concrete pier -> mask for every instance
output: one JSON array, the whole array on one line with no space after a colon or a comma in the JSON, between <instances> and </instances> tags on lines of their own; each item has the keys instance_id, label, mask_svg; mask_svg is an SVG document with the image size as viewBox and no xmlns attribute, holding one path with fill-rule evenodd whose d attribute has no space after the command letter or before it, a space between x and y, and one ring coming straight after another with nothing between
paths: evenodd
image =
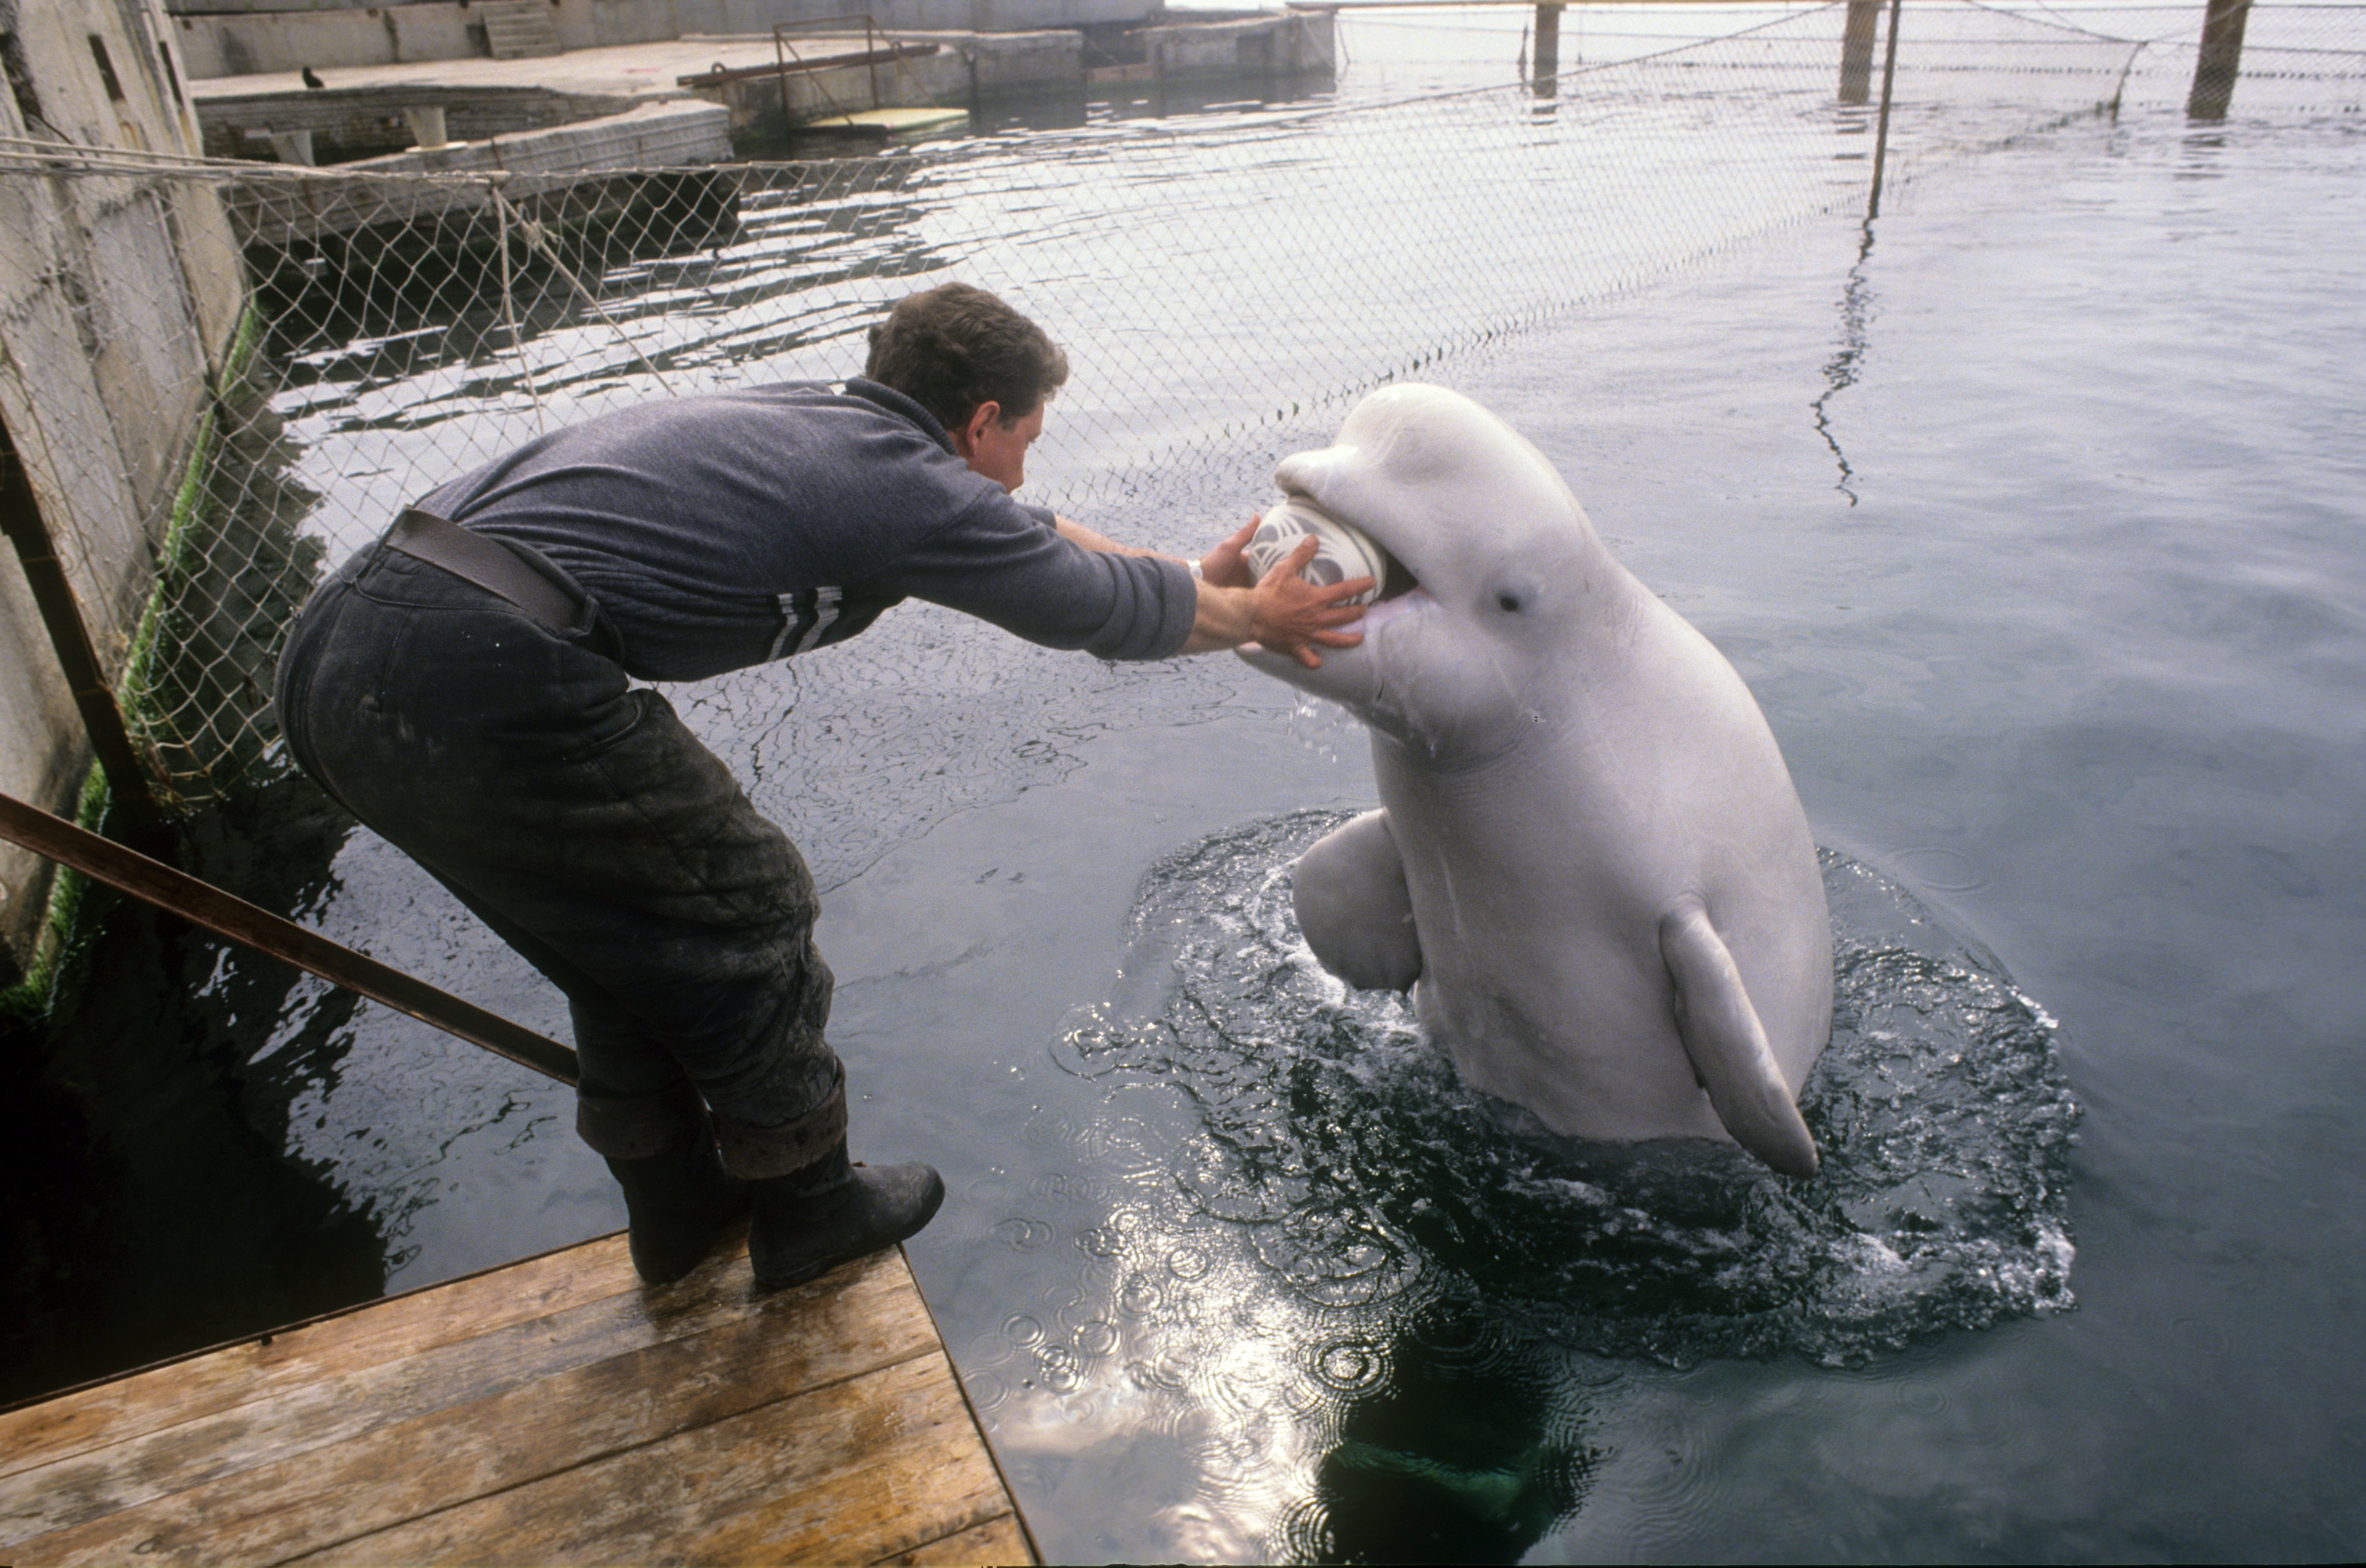
<instances>
[{"instance_id":1,"label":"concrete pier","mask_svg":"<svg viewBox=\"0 0 2366 1568\"><path fill-rule=\"evenodd\" d=\"M1166 22L1142 28L1138 34L1152 79L1171 82L1233 77L1251 78L1330 74L1336 70L1335 10L1310 7L1279 15L1220 20Z\"/></svg>"},{"instance_id":2,"label":"concrete pier","mask_svg":"<svg viewBox=\"0 0 2366 1568\"><path fill-rule=\"evenodd\" d=\"M367 0L172 0L178 39L193 76L210 77L424 62L444 59L494 58L482 0L468 6L449 0L374 5ZM881 30L996 33L1142 26L1157 19L1159 0L551 0L549 24L558 49L568 52L695 38L766 37L777 23L809 23L851 13L865 13Z\"/></svg>"},{"instance_id":3,"label":"concrete pier","mask_svg":"<svg viewBox=\"0 0 2366 1568\"><path fill-rule=\"evenodd\" d=\"M312 161L324 164L386 156L416 146L411 114L436 107L456 144L604 120L662 100L697 99L724 107L732 133L783 129L845 116L850 110L971 106L993 95L1078 88L1087 81L1086 34L1071 28L997 31L903 28L873 34L797 31L780 46L772 36L688 37L569 50L550 56L499 60L481 55L311 68L322 88L309 88L295 69L199 80L190 86L208 152L218 156L261 157L303 135ZM1144 78L1171 81L1329 74L1335 67L1335 17L1330 8L1309 8L1248 17L1163 24L1138 29ZM862 58L873 48L905 45L884 62ZM841 57L852 63L806 70L796 62ZM682 162L722 161L720 151Z\"/></svg>"}]
</instances>

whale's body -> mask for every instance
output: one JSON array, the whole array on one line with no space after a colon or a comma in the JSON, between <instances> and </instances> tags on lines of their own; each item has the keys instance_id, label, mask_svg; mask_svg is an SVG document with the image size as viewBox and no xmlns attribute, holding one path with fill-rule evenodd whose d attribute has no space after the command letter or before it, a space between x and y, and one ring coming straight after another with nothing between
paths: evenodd
<instances>
[{"instance_id":1,"label":"whale's body","mask_svg":"<svg viewBox=\"0 0 2366 1568\"><path fill-rule=\"evenodd\" d=\"M1412 990L1420 1020L1471 1084L1525 1106L1559 1133L1606 1140L1730 1137L1781 1171L1812 1172L1817 1159L1795 1097L1830 1035L1832 972L1828 914L1813 838L1775 741L1744 682L1713 645L1610 557L1568 487L1537 449L1474 402L1436 386L1400 384L1370 396L1350 414L1332 448L1286 458L1276 478L1378 540L1421 585L1367 610L1357 648L1327 651L1319 670L1251 648L1243 655L1263 671L1345 705L1369 726L1382 809L1350 822L1306 852L1296 870L1300 923L1317 958L1353 985Z\"/></svg>"}]
</instances>

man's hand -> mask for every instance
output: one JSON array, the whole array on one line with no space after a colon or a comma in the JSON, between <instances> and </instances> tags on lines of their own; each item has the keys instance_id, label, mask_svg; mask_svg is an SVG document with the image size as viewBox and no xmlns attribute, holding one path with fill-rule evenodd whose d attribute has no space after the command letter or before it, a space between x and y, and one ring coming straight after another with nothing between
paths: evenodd
<instances>
[{"instance_id":1,"label":"man's hand","mask_svg":"<svg viewBox=\"0 0 2366 1568\"><path fill-rule=\"evenodd\" d=\"M1299 575L1317 552L1318 541L1308 536L1251 587L1222 585L1208 579L1203 563L1193 632L1183 651L1188 654L1232 648L1255 641L1269 651L1293 656L1309 668L1321 667L1320 647L1351 647L1361 642L1361 633L1339 629L1361 618L1363 607L1343 602L1373 586L1373 578L1362 577L1324 588L1308 583ZM1224 542L1211 555L1247 539L1246 529ZM1247 576L1245 565L1241 564L1239 576Z\"/></svg>"},{"instance_id":2,"label":"man's hand","mask_svg":"<svg viewBox=\"0 0 2366 1568\"><path fill-rule=\"evenodd\" d=\"M1308 583L1299 575L1319 549L1318 540L1308 536L1260 579L1253 572L1243 552L1261 520L1253 514L1249 521L1206 554L1200 560L1193 630L1182 652L1195 654L1234 648L1254 641L1270 651L1295 657L1310 668L1322 666L1318 646L1350 647L1361 642L1361 633L1337 630L1361 618L1362 607L1343 602L1372 586L1371 577L1358 577L1325 588ZM1132 554L1156 553L1118 543L1063 516L1056 518L1056 532L1085 548Z\"/></svg>"},{"instance_id":3,"label":"man's hand","mask_svg":"<svg viewBox=\"0 0 2366 1568\"><path fill-rule=\"evenodd\" d=\"M1303 539L1251 589L1253 640L1269 651L1293 656L1308 668L1319 668L1323 660L1315 645L1349 648L1361 643L1362 633L1337 630L1362 618L1364 607L1344 601L1375 587L1372 577L1358 577L1324 588L1309 583L1300 575L1319 551L1319 541L1311 535Z\"/></svg>"},{"instance_id":4,"label":"man's hand","mask_svg":"<svg viewBox=\"0 0 2366 1568\"><path fill-rule=\"evenodd\" d=\"M1255 588L1257 580L1245 555L1245 547L1263 520L1253 512L1248 522L1209 551L1200 561L1200 574L1203 581L1222 587Z\"/></svg>"}]
</instances>

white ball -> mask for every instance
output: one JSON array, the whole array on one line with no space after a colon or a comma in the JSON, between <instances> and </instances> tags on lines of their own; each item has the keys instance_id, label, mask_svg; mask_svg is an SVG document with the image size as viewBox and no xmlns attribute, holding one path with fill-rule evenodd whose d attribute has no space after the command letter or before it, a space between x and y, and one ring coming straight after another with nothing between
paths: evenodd
<instances>
[{"instance_id":1,"label":"white ball","mask_svg":"<svg viewBox=\"0 0 2366 1568\"><path fill-rule=\"evenodd\" d=\"M1303 579L1317 586L1329 586L1359 577L1370 577L1373 586L1342 602L1366 605L1377 598L1387 581L1390 557L1379 544L1357 528L1325 512L1305 498L1292 495L1286 498L1265 513L1243 554L1259 579L1311 533L1319 541L1316 554L1301 571Z\"/></svg>"}]
</instances>

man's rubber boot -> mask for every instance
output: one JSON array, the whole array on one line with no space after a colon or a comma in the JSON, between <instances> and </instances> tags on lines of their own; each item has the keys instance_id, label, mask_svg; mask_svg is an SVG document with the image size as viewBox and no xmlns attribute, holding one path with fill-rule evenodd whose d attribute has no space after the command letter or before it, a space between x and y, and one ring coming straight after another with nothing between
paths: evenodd
<instances>
[{"instance_id":1,"label":"man's rubber boot","mask_svg":"<svg viewBox=\"0 0 2366 1568\"><path fill-rule=\"evenodd\" d=\"M755 1207L748 1244L759 1286L776 1289L806 1282L844 1262L903 1240L925 1226L939 1209L945 1190L938 1172L922 1163L873 1169L851 1163L847 1156L847 1114L842 1065L830 1058L831 1088L819 1101L784 1124L757 1125L718 1113L714 1121L727 1169L749 1188Z\"/></svg>"},{"instance_id":2,"label":"man's rubber boot","mask_svg":"<svg viewBox=\"0 0 2366 1568\"><path fill-rule=\"evenodd\" d=\"M601 1154L623 1190L628 1215L630 1253L637 1274L650 1284L668 1284L688 1273L708 1255L728 1224L749 1209L752 1197L747 1186L726 1173L705 1106L687 1082L654 1093L631 1096L579 1094L578 1131L587 1144Z\"/></svg>"},{"instance_id":3,"label":"man's rubber boot","mask_svg":"<svg viewBox=\"0 0 2366 1568\"><path fill-rule=\"evenodd\" d=\"M802 1170L752 1182L754 1214L749 1231L749 1252L758 1283L769 1290L811 1282L840 1263L873 1253L918 1233L935 1215L945 1194L938 1171L919 1162L876 1168L850 1163L842 1137L821 1159Z\"/></svg>"},{"instance_id":4,"label":"man's rubber boot","mask_svg":"<svg viewBox=\"0 0 2366 1568\"><path fill-rule=\"evenodd\" d=\"M630 1256L640 1279L651 1284L668 1284L686 1275L709 1255L726 1226L751 1207L749 1187L727 1175L715 1144L708 1138L641 1159L604 1158L609 1170L623 1188L628 1215Z\"/></svg>"}]
</instances>

